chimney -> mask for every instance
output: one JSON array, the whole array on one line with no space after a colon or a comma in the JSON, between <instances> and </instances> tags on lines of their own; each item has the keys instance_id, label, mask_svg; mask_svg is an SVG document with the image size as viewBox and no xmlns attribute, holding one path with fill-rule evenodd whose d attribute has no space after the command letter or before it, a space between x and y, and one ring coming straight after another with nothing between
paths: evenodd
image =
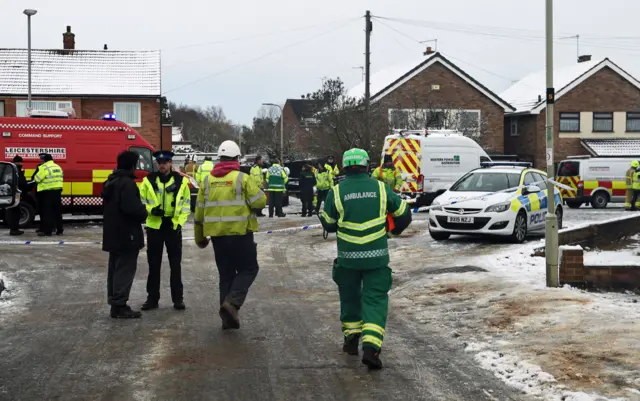
<instances>
[{"instance_id":1,"label":"chimney","mask_svg":"<svg viewBox=\"0 0 640 401\"><path fill-rule=\"evenodd\" d=\"M66 31L63 35L63 49L68 50L74 50L75 48L75 36L76 35L71 32L71 26L66 26Z\"/></svg>"},{"instance_id":2,"label":"chimney","mask_svg":"<svg viewBox=\"0 0 640 401\"><path fill-rule=\"evenodd\" d=\"M424 51L423 55L429 55L434 53L434 49L433 51L432 47L427 47L425 53Z\"/></svg>"},{"instance_id":3,"label":"chimney","mask_svg":"<svg viewBox=\"0 0 640 401\"><path fill-rule=\"evenodd\" d=\"M592 56L590 55L582 55L578 57L578 63L586 62L591 61Z\"/></svg>"},{"instance_id":4,"label":"chimney","mask_svg":"<svg viewBox=\"0 0 640 401\"><path fill-rule=\"evenodd\" d=\"M103 50L108 50L108 48L107 44L104 44Z\"/></svg>"}]
</instances>

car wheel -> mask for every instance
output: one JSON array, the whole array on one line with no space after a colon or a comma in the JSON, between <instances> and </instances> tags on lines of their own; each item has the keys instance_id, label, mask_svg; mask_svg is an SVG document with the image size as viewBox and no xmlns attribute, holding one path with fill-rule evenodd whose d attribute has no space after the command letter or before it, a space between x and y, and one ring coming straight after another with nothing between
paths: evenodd
<instances>
[{"instance_id":1,"label":"car wheel","mask_svg":"<svg viewBox=\"0 0 640 401\"><path fill-rule=\"evenodd\" d=\"M606 208L607 205L609 201L609 194L603 191L599 191L594 195L592 197L591 203L593 208L597 209L601 209Z\"/></svg>"},{"instance_id":2,"label":"car wheel","mask_svg":"<svg viewBox=\"0 0 640 401\"><path fill-rule=\"evenodd\" d=\"M18 207L20 208L20 212L19 227L23 228L31 226L35 220L36 214L36 210L32 204L22 202Z\"/></svg>"},{"instance_id":3,"label":"car wheel","mask_svg":"<svg viewBox=\"0 0 640 401\"><path fill-rule=\"evenodd\" d=\"M523 243L526 238L527 230L527 221L526 214L521 210L516 217L514 224L514 228L511 237L512 242L517 243Z\"/></svg>"},{"instance_id":4,"label":"car wheel","mask_svg":"<svg viewBox=\"0 0 640 401\"><path fill-rule=\"evenodd\" d=\"M562 208L558 207L557 209L556 207L556 212L555 212L557 220L557 225L558 229L562 229L563 227L562 222L563 224L563 212Z\"/></svg>"},{"instance_id":5,"label":"car wheel","mask_svg":"<svg viewBox=\"0 0 640 401\"><path fill-rule=\"evenodd\" d=\"M430 230L429 231L430 235L433 239L437 241L441 241L449 239L451 234L450 233L442 232L434 232Z\"/></svg>"},{"instance_id":6,"label":"car wheel","mask_svg":"<svg viewBox=\"0 0 640 401\"><path fill-rule=\"evenodd\" d=\"M582 206L582 202L578 201L575 201L567 200L566 203L569 208L573 209L577 209L581 207Z\"/></svg>"}]
</instances>

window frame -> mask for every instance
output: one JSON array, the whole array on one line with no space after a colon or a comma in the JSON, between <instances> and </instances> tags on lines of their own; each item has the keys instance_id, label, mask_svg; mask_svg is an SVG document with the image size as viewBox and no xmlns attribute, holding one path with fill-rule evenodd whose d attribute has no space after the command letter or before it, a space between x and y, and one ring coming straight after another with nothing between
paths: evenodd
<instances>
[{"instance_id":1,"label":"window frame","mask_svg":"<svg viewBox=\"0 0 640 401\"><path fill-rule=\"evenodd\" d=\"M560 112L559 115L559 132L564 133L580 133L581 131L581 113L579 112ZM566 130L562 129L562 120L576 121L578 122L577 129L578 130ZM577 118L567 118L567 115L576 115L577 113Z\"/></svg>"},{"instance_id":2,"label":"window frame","mask_svg":"<svg viewBox=\"0 0 640 401\"><path fill-rule=\"evenodd\" d=\"M615 131L614 122L614 113L612 112L593 112L592 119L592 132L605 133L612 133ZM595 124L596 120L609 120L609 118L605 119L606 118L600 118L595 116L598 114L606 114L610 115L611 126L611 130L602 130L596 129Z\"/></svg>"},{"instance_id":3,"label":"window frame","mask_svg":"<svg viewBox=\"0 0 640 401\"><path fill-rule=\"evenodd\" d=\"M636 112L626 112L625 128L625 132L632 133L640 133L640 129L634 130L630 130L629 128L630 114L634 114L638 116L639 117L632 119L635 120L640 120L640 112L638 111L634 111Z\"/></svg>"},{"instance_id":4,"label":"window frame","mask_svg":"<svg viewBox=\"0 0 640 401\"><path fill-rule=\"evenodd\" d=\"M69 100L32 100L32 103L40 102L55 103L55 109L51 111L56 111L66 107L60 107L61 104L70 104L73 109L73 102L70 98ZM19 115L19 105L24 104L26 112L28 113L28 100L21 99L16 101L16 117L27 117L27 114L23 115ZM38 108L33 108L33 110L38 110Z\"/></svg>"},{"instance_id":5,"label":"window frame","mask_svg":"<svg viewBox=\"0 0 640 401\"><path fill-rule=\"evenodd\" d=\"M113 112L118 120L125 123L131 127L135 128L139 128L142 127L142 106L141 102L113 102ZM138 121L134 123L130 123L126 121L121 120L118 116L119 115L116 111L116 105L136 105L138 109Z\"/></svg>"},{"instance_id":6,"label":"window frame","mask_svg":"<svg viewBox=\"0 0 640 401\"><path fill-rule=\"evenodd\" d=\"M509 123L510 127L510 136L520 136L520 134L518 130L518 119L515 117L510 117ZM514 131L514 127L515 125L515 129Z\"/></svg>"},{"instance_id":7,"label":"window frame","mask_svg":"<svg viewBox=\"0 0 640 401\"><path fill-rule=\"evenodd\" d=\"M6 105L4 100L0 100L0 117L4 117L6 113Z\"/></svg>"},{"instance_id":8,"label":"window frame","mask_svg":"<svg viewBox=\"0 0 640 401\"><path fill-rule=\"evenodd\" d=\"M145 162L149 164L151 170L143 169L139 169L137 163L136 167L136 171L145 171L149 173L158 171L157 166L153 158L153 154L152 149L147 148L142 146L130 146L129 150L139 155L139 158L142 158ZM148 154L148 160L145 160L145 155L143 155L143 152Z\"/></svg>"},{"instance_id":9,"label":"window frame","mask_svg":"<svg viewBox=\"0 0 640 401\"><path fill-rule=\"evenodd\" d=\"M532 171L528 171L524 174L523 178L523 182L522 180L524 186L529 186L535 184L536 182L535 178ZM532 181L528 184L527 183L527 177L530 176Z\"/></svg>"}]
</instances>

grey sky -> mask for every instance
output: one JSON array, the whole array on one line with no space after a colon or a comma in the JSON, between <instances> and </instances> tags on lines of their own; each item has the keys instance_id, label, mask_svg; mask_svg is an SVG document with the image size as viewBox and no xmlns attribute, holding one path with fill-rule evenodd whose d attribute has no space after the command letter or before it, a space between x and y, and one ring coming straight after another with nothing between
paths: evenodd
<instances>
[{"instance_id":1,"label":"grey sky","mask_svg":"<svg viewBox=\"0 0 640 401\"><path fill-rule=\"evenodd\" d=\"M26 47L26 18L22 13L23 8L36 8L38 13L33 19L33 48L60 48L65 25L71 25L76 37L76 49L101 49L106 42L110 49L162 49L163 91L171 101L203 106L219 105L233 121L249 124L262 102L284 103L287 97L296 98L319 87L322 77L340 76L350 88L362 80L360 70L352 68L364 64L364 21L360 18L368 8L376 16L410 20L403 23L387 20L381 21L401 32L404 36L374 21L372 44L372 72L394 64L419 59L425 46L415 41L438 38L438 49L464 70L498 93L510 85L510 81L544 67L544 0L459 0L437 1L407 0L325 0L321 2L277 0L266 1L140 0L113 0L89 6L87 0L0 0L0 47ZM628 0L555 0L556 36L581 34L581 53L610 59L635 76L640 78L640 32L637 27L640 2ZM561 65L576 62L575 39L558 41L555 48L556 64ZM227 42L200 46L187 46L215 41ZM248 36L253 38L233 41L228 40ZM633 41L619 37L637 37ZM196 83L188 83L213 75Z\"/></svg>"}]
</instances>

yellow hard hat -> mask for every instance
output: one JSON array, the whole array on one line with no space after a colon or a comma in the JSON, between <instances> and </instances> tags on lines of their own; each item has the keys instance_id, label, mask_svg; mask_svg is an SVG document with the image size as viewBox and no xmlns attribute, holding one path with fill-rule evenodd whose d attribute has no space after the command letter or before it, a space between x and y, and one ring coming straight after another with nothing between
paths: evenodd
<instances>
[{"instance_id":1,"label":"yellow hard hat","mask_svg":"<svg viewBox=\"0 0 640 401\"><path fill-rule=\"evenodd\" d=\"M636 160L634 160L633 162L632 160L631 167L636 168L640 167L640 162Z\"/></svg>"}]
</instances>

